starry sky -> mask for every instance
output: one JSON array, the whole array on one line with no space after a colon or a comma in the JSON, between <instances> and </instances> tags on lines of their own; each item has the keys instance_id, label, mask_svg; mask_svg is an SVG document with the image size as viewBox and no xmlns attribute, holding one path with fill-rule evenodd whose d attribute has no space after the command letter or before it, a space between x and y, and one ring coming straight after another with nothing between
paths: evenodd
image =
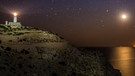
<instances>
[{"instance_id":1,"label":"starry sky","mask_svg":"<svg viewBox=\"0 0 135 76\"><path fill-rule=\"evenodd\" d=\"M22 25L30 26L42 29L43 30L47 30L56 33L67 40L71 43L78 46L99 47L106 46L104 47L111 46L123 46L127 45L129 46L135 44L135 0L0 0L0 22L1 24L5 22L5 20L12 21L13 15L12 17L12 12L17 11L15 12L19 12L18 21L22 23ZM128 19L124 20L121 17L122 14L126 14L127 18Z\"/></svg>"}]
</instances>

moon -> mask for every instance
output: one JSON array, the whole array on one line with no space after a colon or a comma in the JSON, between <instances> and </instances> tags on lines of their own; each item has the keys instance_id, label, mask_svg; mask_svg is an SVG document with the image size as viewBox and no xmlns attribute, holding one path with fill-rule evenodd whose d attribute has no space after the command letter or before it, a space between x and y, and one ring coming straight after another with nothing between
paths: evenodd
<instances>
[{"instance_id":1,"label":"moon","mask_svg":"<svg viewBox=\"0 0 135 76\"><path fill-rule=\"evenodd\" d=\"M128 12L120 12L118 15L119 22L123 24L121 25L126 24L130 22L130 15L132 15Z\"/></svg>"},{"instance_id":2,"label":"moon","mask_svg":"<svg viewBox=\"0 0 135 76\"><path fill-rule=\"evenodd\" d=\"M122 20L126 20L127 19L127 15L125 14L121 14L121 18Z\"/></svg>"},{"instance_id":3,"label":"moon","mask_svg":"<svg viewBox=\"0 0 135 76\"><path fill-rule=\"evenodd\" d=\"M126 14L122 14L121 17L121 18L125 20L126 18L127 20L127 15Z\"/></svg>"}]
</instances>

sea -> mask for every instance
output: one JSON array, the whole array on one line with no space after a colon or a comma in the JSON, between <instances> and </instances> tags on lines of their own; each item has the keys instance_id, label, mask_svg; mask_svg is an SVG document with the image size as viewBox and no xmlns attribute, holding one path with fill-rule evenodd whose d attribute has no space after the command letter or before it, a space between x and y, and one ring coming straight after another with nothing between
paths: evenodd
<instances>
[{"instance_id":1,"label":"sea","mask_svg":"<svg viewBox=\"0 0 135 76\"><path fill-rule=\"evenodd\" d=\"M122 74L122 76L135 76L135 48L133 47L103 47L99 48L100 47L96 48L91 48L95 50L99 50L103 53L104 53L105 58L106 56L107 61L109 61L115 69L119 69Z\"/></svg>"}]
</instances>

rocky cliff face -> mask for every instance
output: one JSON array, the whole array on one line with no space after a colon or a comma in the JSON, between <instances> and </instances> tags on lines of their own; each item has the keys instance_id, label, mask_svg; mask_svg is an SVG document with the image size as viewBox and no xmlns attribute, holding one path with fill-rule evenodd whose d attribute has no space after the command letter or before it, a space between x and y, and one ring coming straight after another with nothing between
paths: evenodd
<instances>
[{"instance_id":1,"label":"rocky cliff face","mask_svg":"<svg viewBox=\"0 0 135 76\"><path fill-rule=\"evenodd\" d=\"M4 31L2 30L0 37L0 76L121 76L119 70L114 69L111 65L106 62L104 57L102 53L98 51L90 51L86 49L83 48L79 49L74 47L69 44L65 40L54 34L47 31L43 31L39 30L31 29L23 27L22 29L17 29L6 31L8 30Z\"/></svg>"}]
</instances>

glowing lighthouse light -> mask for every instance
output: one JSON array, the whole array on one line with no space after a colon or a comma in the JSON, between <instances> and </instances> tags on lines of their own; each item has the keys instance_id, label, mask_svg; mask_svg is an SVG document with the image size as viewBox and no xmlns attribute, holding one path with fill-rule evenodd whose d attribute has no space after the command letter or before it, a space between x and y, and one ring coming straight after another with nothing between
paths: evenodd
<instances>
[{"instance_id":1,"label":"glowing lighthouse light","mask_svg":"<svg viewBox=\"0 0 135 76\"><path fill-rule=\"evenodd\" d=\"M14 16L13 21L15 24L17 21L17 16L18 14L17 13L13 13Z\"/></svg>"},{"instance_id":2,"label":"glowing lighthouse light","mask_svg":"<svg viewBox=\"0 0 135 76\"><path fill-rule=\"evenodd\" d=\"M17 13L13 13L14 17L15 16L19 15Z\"/></svg>"}]
</instances>

